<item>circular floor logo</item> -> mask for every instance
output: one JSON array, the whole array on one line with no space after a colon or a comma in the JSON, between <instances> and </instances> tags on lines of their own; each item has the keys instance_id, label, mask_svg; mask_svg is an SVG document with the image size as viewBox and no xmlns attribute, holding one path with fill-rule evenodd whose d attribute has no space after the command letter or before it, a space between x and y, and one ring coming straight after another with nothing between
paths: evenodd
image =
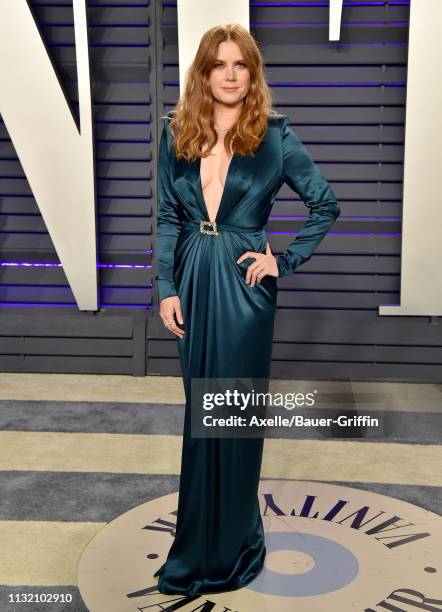
<instances>
[{"instance_id":1,"label":"circular floor logo","mask_svg":"<svg viewBox=\"0 0 442 612\"><path fill-rule=\"evenodd\" d=\"M328 610L343 612L385 612L442 611L441 567L442 549L442 517L403 501L353 488L312 482L280 480L261 480L259 493L267 550L265 566L258 576L244 588L234 591L189 598L179 595L165 595L156 590L157 580L153 575L164 561L174 534L178 493L155 499L125 513L104 527L92 540L82 555L78 568L78 583L83 599L91 612L138 612L142 610L179 610L183 612L198 610L245 612L281 612L297 610L304 612L321 612Z\"/></svg>"}]
</instances>

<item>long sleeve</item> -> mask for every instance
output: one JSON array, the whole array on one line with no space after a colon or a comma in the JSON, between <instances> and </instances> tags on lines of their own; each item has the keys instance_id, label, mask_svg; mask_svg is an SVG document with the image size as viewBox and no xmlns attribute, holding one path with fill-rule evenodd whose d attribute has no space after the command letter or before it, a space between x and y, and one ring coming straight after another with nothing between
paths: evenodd
<instances>
[{"instance_id":1,"label":"long sleeve","mask_svg":"<svg viewBox=\"0 0 442 612\"><path fill-rule=\"evenodd\" d=\"M170 175L170 167L168 139L170 135L168 131L169 119L164 119L159 149L159 182L156 244L157 274L155 278L158 284L159 300L178 294L174 282L173 274L174 270L174 254L179 234L181 230L181 220L177 201L172 186Z\"/></svg>"},{"instance_id":2,"label":"long sleeve","mask_svg":"<svg viewBox=\"0 0 442 612\"><path fill-rule=\"evenodd\" d=\"M282 122L281 135L283 166L283 179L303 200L305 204L309 209L309 217L294 240L289 246L286 251L276 256L277 263L280 277L293 273L296 268L311 258L315 249L327 233L341 212L335 195L327 181L320 171L302 142L289 126L289 120L286 115Z\"/></svg>"}]
</instances>

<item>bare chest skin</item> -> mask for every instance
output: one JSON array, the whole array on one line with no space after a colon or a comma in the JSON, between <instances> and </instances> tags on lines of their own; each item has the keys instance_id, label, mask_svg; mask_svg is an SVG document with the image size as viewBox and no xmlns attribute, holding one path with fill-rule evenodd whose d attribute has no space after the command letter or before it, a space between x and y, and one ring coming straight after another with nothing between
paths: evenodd
<instances>
[{"instance_id":1,"label":"bare chest skin","mask_svg":"<svg viewBox=\"0 0 442 612\"><path fill-rule=\"evenodd\" d=\"M210 221L215 221L219 209L224 189L229 166L232 156L229 157L225 149L223 138L219 138L218 142L212 150L210 156L201 158L200 172L201 176L201 184L204 198Z\"/></svg>"}]
</instances>

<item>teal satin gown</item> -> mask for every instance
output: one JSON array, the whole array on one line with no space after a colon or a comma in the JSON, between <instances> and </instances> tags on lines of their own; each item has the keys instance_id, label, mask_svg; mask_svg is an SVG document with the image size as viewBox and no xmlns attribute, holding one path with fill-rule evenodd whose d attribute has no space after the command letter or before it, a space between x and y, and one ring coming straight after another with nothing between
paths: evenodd
<instances>
[{"instance_id":1,"label":"teal satin gown","mask_svg":"<svg viewBox=\"0 0 442 612\"><path fill-rule=\"evenodd\" d=\"M254 156L233 154L217 216L218 236L200 233L199 220L209 220L200 180L200 158L192 162L177 160L171 144L173 137L168 128L169 119L164 118L159 154L159 198L156 241L157 281L160 300L173 295L179 295L184 320L185 338L176 337L181 362L186 399L178 506L175 534L166 561L157 571L159 592L170 594L194 595L239 589L254 579L263 567L266 552L263 526L257 493L260 475L263 445L263 438L192 438L190 434L191 407L190 392L192 378L269 378L275 312L277 297L277 278L266 275L254 288L245 282L247 268L254 260L250 258L239 264L235 261L246 251L265 253L267 239L265 231L275 196L284 182L297 192L309 208L309 218L287 250L276 257L280 277L286 276L310 258L317 246L340 214L340 207L332 190L301 141L289 126L288 116L270 115L265 138Z\"/></svg>"}]
</instances>

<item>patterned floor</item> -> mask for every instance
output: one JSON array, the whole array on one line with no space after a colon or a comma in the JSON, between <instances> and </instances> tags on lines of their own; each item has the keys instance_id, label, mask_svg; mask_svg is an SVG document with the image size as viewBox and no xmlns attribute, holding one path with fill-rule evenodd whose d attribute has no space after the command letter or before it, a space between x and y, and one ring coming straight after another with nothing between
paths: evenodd
<instances>
[{"instance_id":1,"label":"patterned floor","mask_svg":"<svg viewBox=\"0 0 442 612\"><path fill-rule=\"evenodd\" d=\"M134 506L178 490L184 398L181 379L170 377L147 377L46 374L0 374L0 611L15 612L25 609L19 601L21 594L71 594L72 602L32 603L32 611L86 611L76 584L76 567L83 549L102 526ZM314 387L333 402L327 410L377 414L382 425L378 434L360 432L361 438L345 440L346 433L311 428L299 432L296 439L266 439L262 479L312 480L345 485L398 498L440 514L442 494L441 464L442 385L383 383L304 381L306 387ZM276 389L294 391L300 381L273 381Z\"/></svg>"}]
</instances>

